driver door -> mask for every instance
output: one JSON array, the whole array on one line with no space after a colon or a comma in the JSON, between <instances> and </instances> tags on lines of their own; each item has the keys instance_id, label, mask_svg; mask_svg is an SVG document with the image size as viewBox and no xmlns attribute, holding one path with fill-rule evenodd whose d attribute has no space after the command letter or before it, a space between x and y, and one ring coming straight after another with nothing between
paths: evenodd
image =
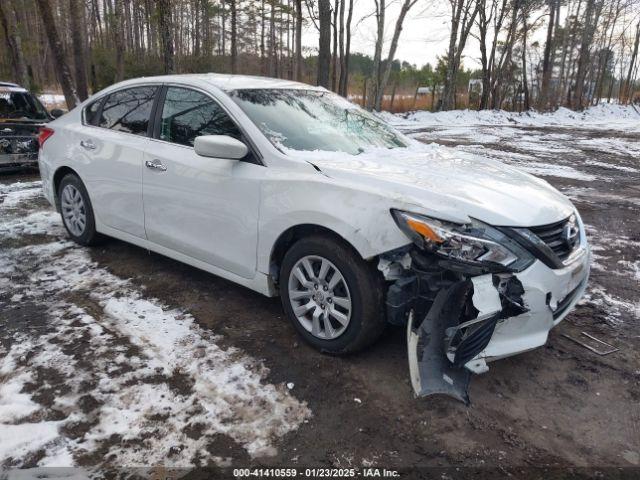
<instances>
[{"instance_id":1,"label":"driver door","mask_svg":"<svg viewBox=\"0 0 640 480\"><path fill-rule=\"evenodd\" d=\"M228 135L241 139L241 132L222 107L210 96L199 91L184 87L168 86L161 98L155 135L146 151L143 172L143 193L146 235L151 242L246 278L253 278L256 268L257 230L262 166L245 161L202 157L195 153L193 146L196 137L202 135Z\"/></svg>"}]
</instances>

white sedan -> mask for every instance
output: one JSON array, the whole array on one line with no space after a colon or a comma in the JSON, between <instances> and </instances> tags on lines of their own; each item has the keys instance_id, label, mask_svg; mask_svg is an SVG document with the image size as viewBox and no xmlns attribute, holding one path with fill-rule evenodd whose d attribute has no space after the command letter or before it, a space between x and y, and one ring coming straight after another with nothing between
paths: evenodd
<instances>
[{"instance_id":1,"label":"white sedan","mask_svg":"<svg viewBox=\"0 0 640 480\"><path fill-rule=\"evenodd\" d=\"M580 216L571 202L546 182L498 162L419 143L400 134L378 118L322 88L281 80L256 77L201 74L142 78L119 83L100 92L41 131L39 161L45 195L60 212L69 236L81 245L93 245L104 235L120 239L208 271L269 296L280 295L287 315L301 336L318 350L338 354L359 350L377 339L388 322L407 326L412 383L418 394L449 393L465 400L469 372L485 372L487 361L519 353L545 344L550 329L566 316L584 292L589 271L589 250Z\"/></svg>"}]
</instances>

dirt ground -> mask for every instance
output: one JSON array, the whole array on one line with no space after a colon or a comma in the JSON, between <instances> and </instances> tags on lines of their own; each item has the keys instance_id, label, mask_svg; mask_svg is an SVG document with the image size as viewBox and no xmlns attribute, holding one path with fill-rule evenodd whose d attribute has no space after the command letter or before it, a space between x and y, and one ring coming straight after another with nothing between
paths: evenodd
<instances>
[{"instance_id":1,"label":"dirt ground","mask_svg":"<svg viewBox=\"0 0 640 480\"><path fill-rule=\"evenodd\" d=\"M640 465L640 175L637 147L640 135L616 131L497 127L473 129L473 134L442 128L410 131L419 139L479 153L532 169L573 199L587 225L595 255L588 296L551 334L546 346L531 352L490 364L490 372L471 379L469 408L449 398L414 399L409 381L404 329L390 327L378 344L360 354L340 359L322 355L303 344L285 318L278 299L269 299L214 276L114 239L90 251L91 258L112 274L131 281L148 295L171 307L187 310L201 327L218 335L218 345L237 348L261 362L269 369L265 381L275 385L294 383L291 394L307 404L312 416L296 429L275 440L276 455L250 459L244 447L222 434L207 445L211 456L230 457L232 465L312 466L461 467L631 467ZM0 292L2 341L8 349L18 329L34 329L46 322L41 304L7 300L19 291ZM619 348L614 354L599 356L563 336L580 337L583 330ZM43 241L36 235L25 235L20 238L0 241L0 250ZM19 206L23 214L48 208L43 198L26 198ZM3 185L37 180L37 174L13 173L0 176ZM98 450L74 459L81 465L110 464ZM64 379L56 383L55 372L41 371L41 381L58 387L48 390L50 396L64 390ZM79 339L75 346L87 359L92 357L92 344ZM13 461L13 465L37 466L38 456ZM622 140L630 149L612 148L609 139ZM37 399L45 409L52 400L41 394Z\"/></svg>"}]
</instances>

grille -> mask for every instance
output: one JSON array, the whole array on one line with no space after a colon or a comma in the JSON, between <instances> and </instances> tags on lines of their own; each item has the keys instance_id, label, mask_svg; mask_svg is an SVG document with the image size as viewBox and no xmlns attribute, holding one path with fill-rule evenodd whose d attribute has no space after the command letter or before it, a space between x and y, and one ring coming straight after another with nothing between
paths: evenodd
<instances>
[{"instance_id":1,"label":"grille","mask_svg":"<svg viewBox=\"0 0 640 480\"><path fill-rule=\"evenodd\" d=\"M530 227L530 231L540 238L561 260L566 260L579 243L579 231L576 223L574 217L571 217L562 221L553 224L535 227Z\"/></svg>"}]
</instances>

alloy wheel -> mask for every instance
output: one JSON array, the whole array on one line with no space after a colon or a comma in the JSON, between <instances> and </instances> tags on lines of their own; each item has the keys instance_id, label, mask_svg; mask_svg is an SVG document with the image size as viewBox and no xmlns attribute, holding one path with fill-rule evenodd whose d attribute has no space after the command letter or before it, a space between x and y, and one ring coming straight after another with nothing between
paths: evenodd
<instances>
[{"instance_id":1,"label":"alloy wheel","mask_svg":"<svg viewBox=\"0 0 640 480\"><path fill-rule=\"evenodd\" d=\"M87 221L86 216L86 208L80 191L73 184L68 184L62 189L61 200L61 208L63 218L67 227L74 236L79 237L84 233Z\"/></svg>"},{"instance_id":2,"label":"alloy wheel","mask_svg":"<svg viewBox=\"0 0 640 480\"><path fill-rule=\"evenodd\" d=\"M315 337L327 340L335 339L344 333L351 319L352 311L352 302L350 292L344 276L334 264L322 256L310 255L298 260L291 270L288 281L288 288L289 300L295 316L302 326Z\"/></svg>"}]
</instances>

